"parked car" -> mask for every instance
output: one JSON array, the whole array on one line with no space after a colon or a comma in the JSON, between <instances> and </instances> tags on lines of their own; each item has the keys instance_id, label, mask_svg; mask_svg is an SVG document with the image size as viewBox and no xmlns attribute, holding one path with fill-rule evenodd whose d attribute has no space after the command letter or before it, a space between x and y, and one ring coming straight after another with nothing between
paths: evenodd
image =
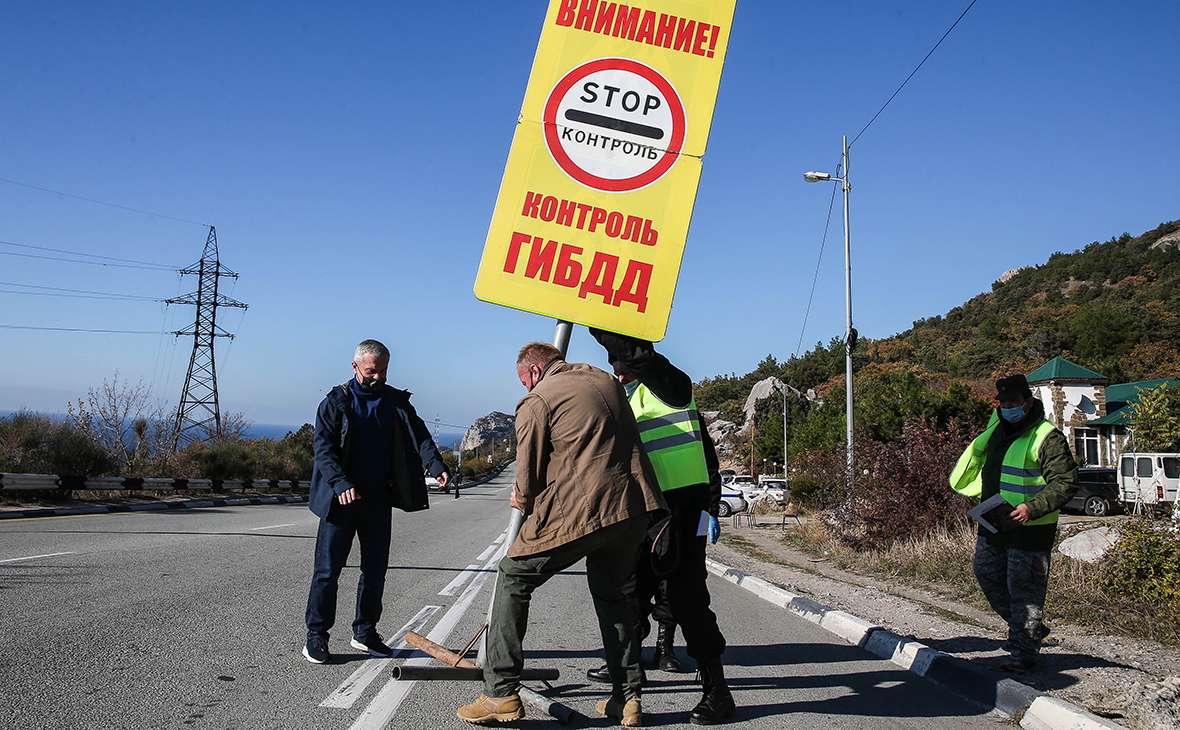
<instances>
[{"instance_id":1,"label":"parked car","mask_svg":"<svg viewBox=\"0 0 1180 730\"><path fill-rule=\"evenodd\" d=\"M749 507L742 491L734 487L732 483L728 484L723 483L718 515L722 518L744 511Z\"/></svg>"},{"instance_id":2,"label":"parked car","mask_svg":"<svg viewBox=\"0 0 1180 730\"><path fill-rule=\"evenodd\" d=\"M447 488L443 488L437 478L426 474L425 480L428 491L438 491L444 494L449 494L450 490L449 485Z\"/></svg>"},{"instance_id":3,"label":"parked car","mask_svg":"<svg viewBox=\"0 0 1180 730\"><path fill-rule=\"evenodd\" d=\"M1111 514L1120 503L1118 478L1114 467L1083 467L1078 470L1079 489L1075 497L1062 508L1067 511L1075 511L1094 516L1103 516Z\"/></svg>"},{"instance_id":4,"label":"parked car","mask_svg":"<svg viewBox=\"0 0 1180 730\"><path fill-rule=\"evenodd\" d=\"M777 504L782 505L786 504L788 492L788 485L785 479L766 478L760 480L758 485L751 490L745 490L744 495L748 500L769 495Z\"/></svg>"}]
</instances>

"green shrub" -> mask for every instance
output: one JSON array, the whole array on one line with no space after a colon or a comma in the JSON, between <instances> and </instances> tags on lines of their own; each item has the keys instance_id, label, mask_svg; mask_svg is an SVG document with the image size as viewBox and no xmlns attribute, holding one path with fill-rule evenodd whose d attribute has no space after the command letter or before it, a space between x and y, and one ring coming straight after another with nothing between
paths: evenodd
<instances>
[{"instance_id":1,"label":"green shrub","mask_svg":"<svg viewBox=\"0 0 1180 730\"><path fill-rule=\"evenodd\" d=\"M1165 613L1174 614L1180 607L1180 534L1173 530L1171 523L1156 523L1146 518L1136 518L1119 527L1120 540L1107 552L1102 565L1101 582L1104 589L1111 595L1157 606Z\"/></svg>"},{"instance_id":2,"label":"green shrub","mask_svg":"<svg viewBox=\"0 0 1180 730\"><path fill-rule=\"evenodd\" d=\"M56 421L50 417L22 411L0 419L0 472L15 473L39 473L80 476L102 476L116 473L119 465L106 451L96 445L69 424Z\"/></svg>"}]
</instances>

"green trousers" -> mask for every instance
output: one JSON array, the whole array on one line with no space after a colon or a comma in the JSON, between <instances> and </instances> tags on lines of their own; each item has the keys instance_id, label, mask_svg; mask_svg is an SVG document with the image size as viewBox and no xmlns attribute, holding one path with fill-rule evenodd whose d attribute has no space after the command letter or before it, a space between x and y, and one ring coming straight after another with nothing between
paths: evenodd
<instances>
[{"instance_id":1,"label":"green trousers","mask_svg":"<svg viewBox=\"0 0 1180 730\"><path fill-rule=\"evenodd\" d=\"M532 592L558 573L585 558L588 585L599 624L606 660L613 683L613 697L622 702L641 695L641 669L639 648L635 639L633 609L622 588L635 568L639 545L645 533L649 520L646 514L598 530L571 542L537 554L515 558L506 556L500 561L487 640L484 694L490 697L505 697L518 693L524 663L523 646Z\"/></svg>"}]
</instances>

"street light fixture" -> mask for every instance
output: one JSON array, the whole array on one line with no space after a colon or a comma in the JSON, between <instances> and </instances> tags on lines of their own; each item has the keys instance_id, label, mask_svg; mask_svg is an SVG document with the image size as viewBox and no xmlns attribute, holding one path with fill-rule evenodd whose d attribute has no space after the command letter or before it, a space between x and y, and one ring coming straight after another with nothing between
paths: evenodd
<instances>
[{"instance_id":1,"label":"street light fixture","mask_svg":"<svg viewBox=\"0 0 1180 730\"><path fill-rule=\"evenodd\" d=\"M840 182L844 196L845 271L846 295L846 383L847 469L848 487L852 487L854 455L853 374L852 355L857 335L852 323L851 270L850 259L849 204L850 185L848 181L848 146L847 137L843 136L842 177L833 177L827 173L811 171L804 173L804 180L810 183L826 181Z\"/></svg>"}]
</instances>

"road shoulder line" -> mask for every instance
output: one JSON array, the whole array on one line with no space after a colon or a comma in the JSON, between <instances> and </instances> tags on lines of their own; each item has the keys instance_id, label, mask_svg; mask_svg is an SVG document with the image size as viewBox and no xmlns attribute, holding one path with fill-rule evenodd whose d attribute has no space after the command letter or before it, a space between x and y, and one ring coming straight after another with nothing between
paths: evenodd
<instances>
[{"instance_id":1,"label":"road shoulder line","mask_svg":"<svg viewBox=\"0 0 1180 730\"><path fill-rule=\"evenodd\" d=\"M975 666L847 613L835 610L786 590L757 577L707 558L705 564L711 573L749 591L771 603L816 624L846 641L918 675L945 690L975 705L1006 718L1023 714L1020 725L1028 730L1118 730L1122 727L1063 700L1052 698L1031 687Z\"/></svg>"}]
</instances>

